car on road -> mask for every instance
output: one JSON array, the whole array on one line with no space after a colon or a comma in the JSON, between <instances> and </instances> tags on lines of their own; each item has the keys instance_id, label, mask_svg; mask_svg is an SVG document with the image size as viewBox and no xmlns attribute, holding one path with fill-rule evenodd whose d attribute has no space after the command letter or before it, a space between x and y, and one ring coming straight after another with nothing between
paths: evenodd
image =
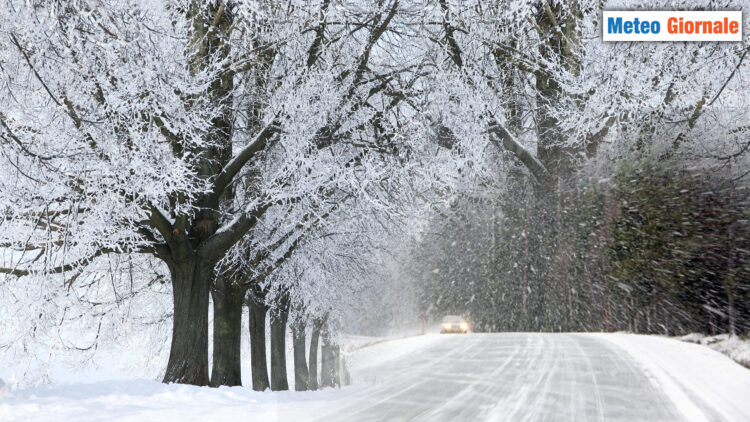
<instances>
[{"instance_id":1,"label":"car on road","mask_svg":"<svg viewBox=\"0 0 750 422\"><path fill-rule=\"evenodd\" d=\"M464 334L468 332L469 324L465 319L460 316L453 315L449 315L444 317L441 325L441 333L462 333Z\"/></svg>"}]
</instances>

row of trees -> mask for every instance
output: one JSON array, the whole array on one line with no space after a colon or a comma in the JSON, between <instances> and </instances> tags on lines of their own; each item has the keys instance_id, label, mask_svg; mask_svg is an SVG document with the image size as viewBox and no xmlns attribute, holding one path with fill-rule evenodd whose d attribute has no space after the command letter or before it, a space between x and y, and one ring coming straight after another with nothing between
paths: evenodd
<instances>
[{"instance_id":1,"label":"row of trees","mask_svg":"<svg viewBox=\"0 0 750 422\"><path fill-rule=\"evenodd\" d=\"M744 184L747 173L747 83L746 46L734 44L607 44L600 42L600 5L586 2L536 4L530 7L490 4L441 2L446 13L446 62L443 77L453 82L445 106L458 111L450 125L457 137L484 136L504 147L502 155L485 154L485 159L463 169L473 177L448 205L434 208L423 234L413 238L411 257L401 265L420 283L415 292L424 310L438 318L445 314L468 313L479 330L590 330L619 329L655 332L746 330L738 317L746 306L746 280ZM528 156L515 152L514 140L536 152ZM659 8L652 1L626 7ZM488 127L487 134L470 132L477 127ZM618 4L609 1L605 6L617 9Z\"/></svg>"},{"instance_id":2,"label":"row of trees","mask_svg":"<svg viewBox=\"0 0 750 422\"><path fill-rule=\"evenodd\" d=\"M419 295L425 308L432 306L435 314L468 312L478 330L612 331L617 330L675 335L691 332L745 334L749 331L750 281L748 186L732 167L688 168L682 163L641 160L622 164L610 178L583 178L562 191L554 212L558 213L555 229L561 243L554 249L547 249L546 241L550 231L539 234L533 227L542 223L546 209L527 210L525 214L500 214L492 204L474 203L455 210L461 219L449 220L435 219L442 231L427 240L435 246L427 249L425 267L434 266L435 270L421 280Z\"/></svg>"},{"instance_id":3,"label":"row of trees","mask_svg":"<svg viewBox=\"0 0 750 422\"><path fill-rule=\"evenodd\" d=\"M255 347L264 347L262 315L270 311L273 348L282 348L288 315L293 314L294 337L304 344L305 321L327 320L327 329L335 328L342 309L368 279L356 255L377 254L384 226L398 223L381 202L402 195L404 177L415 177L415 170L402 165L407 156L424 147L423 138L403 138L413 129L407 124L395 125L396 108L413 82L412 61L390 59L383 48L400 4L396 1L368 6L336 2L162 2L120 1L101 4L97 2L29 4L11 1L1 17L7 39L1 60L4 91L1 116L3 145L3 246L7 300L23 307L17 296L29 283L35 288L25 299L46 301L36 321L49 324L61 313L63 321L71 304L55 304L52 297L101 283L101 265L115 255L144 254L148 263L163 265L151 281L129 267L127 279L110 267L111 278L130 283L133 294L149 294L154 281L167 274L173 300L171 344L164 381L204 385L235 385L240 383L240 321L243 306L251 297ZM213 370L209 381L209 303L213 302ZM33 335L33 329L23 334L13 331L6 343ZM101 303L87 291L74 300ZM281 389L285 383L285 375L271 378ZM108 294L121 304L115 283Z\"/></svg>"},{"instance_id":4,"label":"row of trees","mask_svg":"<svg viewBox=\"0 0 750 422\"><path fill-rule=\"evenodd\" d=\"M532 317L515 318L519 327L550 327L551 320L530 308L552 306L553 297L537 286L552 279L554 258L565 244L563 190L581 172L632 155L707 157L725 149L734 161L744 158L748 128L739 124L747 98L741 86L746 50L735 44L604 45L598 40L600 4L594 1L517 3L512 1L385 0L369 3L335 0L272 2L148 0L31 3L9 0L0 15L3 47L0 54L0 129L2 216L0 234L3 316L9 325L0 347L18 356L43 346L90 349L115 330L102 329L102 324L171 322L171 343L163 381L204 385L239 384L243 306L249 306L253 363L263 387L263 315L270 314L272 354L280 358L287 324L291 325L295 345L304 345L307 332L316 340L323 320L332 338L367 290L376 296L386 262L398 259L404 239L450 228L449 220L465 216L455 210L493 209L491 221L505 220L503 236L485 230L501 248L483 249L458 267L472 279L449 279L466 291L500 254L522 273L521 310ZM63 325L99 326L85 339L93 346L81 347L65 338ZM296 347L295 368L304 389L304 347ZM271 387L284 387L272 364ZM450 274L434 266L421 274ZM307 369L308 376L317 359L310 356ZM209 345L214 349L209 380ZM463 256L446 249L444 256Z\"/></svg>"}]
</instances>

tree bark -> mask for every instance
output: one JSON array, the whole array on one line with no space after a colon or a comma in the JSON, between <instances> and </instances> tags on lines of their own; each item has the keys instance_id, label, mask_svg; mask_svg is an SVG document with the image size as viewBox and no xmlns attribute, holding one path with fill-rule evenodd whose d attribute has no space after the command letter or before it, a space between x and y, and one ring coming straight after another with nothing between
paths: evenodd
<instances>
[{"instance_id":1,"label":"tree bark","mask_svg":"<svg viewBox=\"0 0 750 422\"><path fill-rule=\"evenodd\" d=\"M322 360L321 365L321 387L331 387L340 386L339 366L338 357L337 346L331 343L329 335L324 333L323 338L323 343L321 349Z\"/></svg>"},{"instance_id":2,"label":"tree bark","mask_svg":"<svg viewBox=\"0 0 750 422\"><path fill-rule=\"evenodd\" d=\"M271 332L271 390L276 391L289 390L286 369L286 352L285 339L288 311L285 306L280 306L280 308L273 311L270 318Z\"/></svg>"},{"instance_id":3,"label":"tree bark","mask_svg":"<svg viewBox=\"0 0 750 422\"><path fill-rule=\"evenodd\" d=\"M249 314L249 326L251 345L252 388L256 391L263 391L270 388L267 365L265 325L268 308L265 304L256 299L251 298L248 302Z\"/></svg>"},{"instance_id":4,"label":"tree bark","mask_svg":"<svg viewBox=\"0 0 750 422\"><path fill-rule=\"evenodd\" d=\"M216 280L215 285L211 292L214 306L213 337L213 365L210 382L210 386L217 387L221 385L234 386L241 386L241 330L242 308L245 290L232 281L220 276Z\"/></svg>"},{"instance_id":5,"label":"tree bark","mask_svg":"<svg viewBox=\"0 0 750 422\"><path fill-rule=\"evenodd\" d=\"M351 385L351 376L348 370L345 358L341 353L341 349L338 344L336 347L336 354L337 360L339 364L338 369L339 367L339 381L340 379L339 386Z\"/></svg>"},{"instance_id":6,"label":"tree bark","mask_svg":"<svg viewBox=\"0 0 750 422\"><path fill-rule=\"evenodd\" d=\"M219 219L219 200L211 195L204 195L196 199L199 210L193 218L181 213L172 224L162 216L157 227L167 242L169 251L157 254L166 262L170 270L172 280L174 309L172 338L170 354L164 379L165 383L182 383L203 386L209 384L208 369L208 317L209 291L214 274L214 266L220 257L202 259L195 247L215 233ZM189 152L197 158L195 169L198 177L208 179L215 177L232 156L233 82L234 72L219 72L205 92L219 113L211 122L211 127L207 135L209 147L202 145L195 147ZM228 57L230 52L228 43L223 42L233 24L232 13L224 13L224 6L216 5L206 8L194 1L187 11L188 19L192 22L190 34L192 51L189 67L191 74L198 74L213 62L215 56ZM173 139L173 147L182 147L179 140ZM211 27L205 24L213 21Z\"/></svg>"},{"instance_id":7,"label":"tree bark","mask_svg":"<svg viewBox=\"0 0 750 422\"><path fill-rule=\"evenodd\" d=\"M309 374L306 359L306 347L305 324L300 321L296 321L292 326L294 358L294 369L295 391L307 391L309 388Z\"/></svg>"},{"instance_id":8,"label":"tree bark","mask_svg":"<svg viewBox=\"0 0 750 422\"><path fill-rule=\"evenodd\" d=\"M193 256L179 262L168 262L172 278L174 311L172 336L170 354L163 382L168 383L178 383L204 386L208 384L208 321L209 287L213 271L213 266Z\"/></svg>"},{"instance_id":9,"label":"tree bark","mask_svg":"<svg viewBox=\"0 0 750 422\"><path fill-rule=\"evenodd\" d=\"M560 81L540 69L535 72L536 98L538 110L536 114L538 143L537 148L537 157L550 173L552 183L559 177L568 177L575 168L572 158L579 153L578 148L564 146L563 141L567 135L552 110L554 106L563 101L568 94L564 89ZM579 47L580 30L575 23L575 17L581 13L575 5L567 9L561 5L552 5L546 4L537 16L536 23L542 31L551 36L544 42L539 44L540 54L552 60L559 60L567 71L573 74L578 74L580 70L580 62L577 55Z\"/></svg>"},{"instance_id":10,"label":"tree bark","mask_svg":"<svg viewBox=\"0 0 750 422\"><path fill-rule=\"evenodd\" d=\"M317 364L318 362L318 345L320 334L321 324L316 321L313 325L311 336L309 355L308 387L312 390L317 390L319 385L318 380Z\"/></svg>"}]
</instances>

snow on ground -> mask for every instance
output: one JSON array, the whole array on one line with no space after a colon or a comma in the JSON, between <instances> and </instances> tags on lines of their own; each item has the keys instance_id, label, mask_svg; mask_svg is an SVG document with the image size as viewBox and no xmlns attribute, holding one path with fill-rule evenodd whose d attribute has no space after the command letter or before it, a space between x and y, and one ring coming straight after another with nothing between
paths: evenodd
<instances>
[{"instance_id":1,"label":"snow on ground","mask_svg":"<svg viewBox=\"0 0 750 422\"><path fill-rule=\"evenodd\" d=\"M609 341L628 352L635 360L639 362L655 384L659 385L690 421L722 420L733 421L750 421L750 371L719 352L698 344L693 344L665 337L617 333L615 334L588 334Z\"/></svg>"},{"instance_id":2,"label":"snow on ground","mask_svg":"<svg viewBox=\"0 0 750 422\"><path fill-rule=\"evenodd\" d=\"M416 351L427 347L439 340L439 336L433 334L416 336L402 337L393 339L389 338L378 339L366 344L360 345L346 355L347 363L351 368L351 370L356 372L363 369L378 366L390 360L399 359Z\"/></svg>"},{"instance_id":3,"label":"snow on ground","mask_svg":"<svg viewBox=\"0 0 750 422\"><path fill-rule=\"evenodd\" d=\"M247 387L225 387L216 389L181 385L166 385L151 380L120 380L60 383L32 388L0 391L0 421L182 421L245 420L265 422L286 421L425 421L629 421L648 420L671 421L750 421L750 371L710 348L663 337L622 334L573 334L499 333L494 334L444 335L432 334L387 341L371 338L350 338L348 360L353 380L352 386L312 392L255 392Z\"/></svg>"},{"instance_id":4,"label":"snow on ground","mask_svg":"<svg viewBox=\"0 0 750 422\"><path fill-rule=\"evenodd\" d=\"M750 339L741 338L737 336L732 336L728 334L723 334L711 336L696 333L693 333L680 337L680 340L704 345L725 354L745 367L750 368Z\"/></svg>"},{"instance_id":5,"label":"snow on ground","mask_svg":"<svg viewBox=\"0 0 750 422\"><path fill-rule=\"evenodd\" d=\"M148 420L177 421L250 420L254 422L289 421L306 421L329 403L347 402L347 396L358 391L355 386L342 389L328 389L312 392L256 392L248 387L222 387L217 389L182 385L167 385L151 380L121 380L101 381L99 376L92 374L92 382L81 382L81 376L55 371L59 378L60 374L70 375L73 381L19 390L0 389L0 421L144 421ZM438 337L430 335L388 341L382 338L357 336L346 339L348 348L360 349L347 359L349 367L356 372L361 367L367 367L401 357L426 347ZM250 371L249 362L243 362L243 377L250 386ZM287 359L288 369L293 367L291 359ZM293 387L293 377L289 377L289 384ZM371 343L378 343L364 348L360 347Z\"/></svg>"}]
</instances>

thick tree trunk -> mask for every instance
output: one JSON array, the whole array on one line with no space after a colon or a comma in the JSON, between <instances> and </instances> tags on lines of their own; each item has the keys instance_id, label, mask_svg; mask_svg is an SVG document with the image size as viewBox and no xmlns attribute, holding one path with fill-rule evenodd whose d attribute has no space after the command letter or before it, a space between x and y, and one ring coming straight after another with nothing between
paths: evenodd
<instances>
[{"instance_id":1,"label":"thick tree trunk","mask_svg":"<svg viewBox=\"0 0 750 422\"><path fill-rule=\"evenodd\" d=\"M318 374L317 370L318 364L318 341L319 343L321 325L318 321L313 324L313 329L311 336L309 355L308 387L312 390L318 390Z\"/></svg>"},{"instance_id":2,"label":"thick tree trunk","mask_svg":"<svg viewBox=\"0 0 750 422\"><path fill-rule=\"evenodd\" d=\"M341 348L337 344L336 349L336 356L339 363L339 372L340 386L345 386L351 384L351 376L348 370L347 364L346 363L345 356L341 354Z\"/></svg>"},{"instance_id":3,"label":"thick tree trunk","mask_svg":"<svg viewBox=\"0 0 750 422\"><path fill-rule=\"evenodd\" d=\"M252 299L248 301L249 313L249 326L251 346L252 389L256 391L263 391L270 388L267 365L265 326L266 316L268 309L266 305Z\"/></svg>"},{"instance_id":4,"label":"thick tree trunk","mask_svg":"<svg viewBox=\"0 0 750 422\"><path fill-rule=\"evenodd\" d=\"M332 347L334 361L334 365L333 382L336 387L341 387L341 369L340 350L340 346L337 344L333 344Z\"/></svg>"},{"instance_id":5,"label":"thick tree trunk","mask_svg":"<svg viewBox=\"0 0 750 422\"><path fill-rule=\"evenodd\" d=\"M560 81L543 71L536 71L535 75L537 110L536 114L538 143L537 148L537 156L554 178L569 176L575 167L574 157L581 153L578 148L565 146L563 140L568 136L551 108L566 100L568 95ZM559 60L567 71L575 75L579 74L581 65L577 55L579 49L580 31L576 24L576 18L581 16L577 6L566 7L562 4L554 5L545 4L537 17L536 22L543 32L551 35L547 42L539 44L540 54L553 61ZM591 155L595 150L597 145L589 145Z\"/></svg>"},{"instance_id":6,"label":"thick tree trunk","mask_svg":"<svg viewBox=\"0 0 750 422\"><path fill-rule=\"evenodd\" d=\"M321 373L320 388L333 387L333 353L330 344L326 340L325 335L321 347Z\"/></svg>"},{"instance_id":7,"label":"thick tree trunk","mask_svg":"<svg viewBox=\"0 0 750 422\"><path fill-rule=\"evenodd\" d=\"M231 281L219 276L212 291L211 290L214 305L213 340L213 364L210 385L216 387L221 385L236 386L241 385L241 323L245 289L241 288Z\"/></svg>"},{"instance_id":8,"label":"thick tree trunk","mask_svg":"<svg viewBox=\"0 0 750 422\"><path fill-rule=\"evenodd\" d=\"M178 263L168 263L172 278L174 311L172 336L170 354L163 382L168 383L178 383L204 386L208 384L208 321L209 285L213 270L212 266L191 256L182 262Z\"/></svg>"},{"instance_id":9,"label":"thick tree trunk","mask_svg":"<svg viewBox=\"0 0 750 422\"><path fill-rule=\"evenodd\" d=\"M199 210L193 218L181 214L174 223L160 222L159 227L169 226L171 234L161 233L167 242L168 252L159 253L169 267L172 280L174 309L171 348L164 381L198 385L208 385L208 322L209 290L214 274L214 266L220 257L212 257L210 262L200 258L196 252L196 246L213 235L216 231L219 218L219 197L227 199L233 195L230 191L222 189L222 195L201 195L196 200ZM233 87L234 73L227 67L224 72L218 72L205 93L217 113L206 132L207 144L188 148L184 153L196 157L195 169L198 177L206 180L215 178L232 156L233 98ZM223 13L224 5L213 4L207 7L199 2L193 2L186 10L190 25L191 50L189 68L192 75L204 72L207 66L211 67L216 57L229 57L230 45L225 41L233 24L233 13Z\"/></svg>"},{"instance_id":10,"label":"thick tree trunk","mask_svg":"<svg viewBox=\"0 0 750 422\"><path fill-rule=\"evenodd\" d=\"M331 343L330 338L327 334L323 334L323 343L321 349L322 360L321 365L321 387L331 387L340 386L339 364L338 357L338 347Z\"/></svg>"},{"instance_id":11,"label":"thick tree trunk","mask_svg":"<svg viewBox=\"0 0 750 422\"><path fill-rule=\"evenodd\" d=\"M276 391L289 390L286 369L286 352L285 339L288 311L283 305L280 309L274 310L271 315L270 321L271 329L271 390Z\"/></svg>"},{"instance_id":12,"label":"thick tree trunk","mask_svg":"<svg viewBox=\"0 0 750 422\"><path fill-rule=\"evenodd\" d=\"M294 358L295 390L298 391L305 391L309 389L309 374L306 359L306 347L305 324L302 322L298 321L292 325Z\"/></svg>"}]
</instances>

